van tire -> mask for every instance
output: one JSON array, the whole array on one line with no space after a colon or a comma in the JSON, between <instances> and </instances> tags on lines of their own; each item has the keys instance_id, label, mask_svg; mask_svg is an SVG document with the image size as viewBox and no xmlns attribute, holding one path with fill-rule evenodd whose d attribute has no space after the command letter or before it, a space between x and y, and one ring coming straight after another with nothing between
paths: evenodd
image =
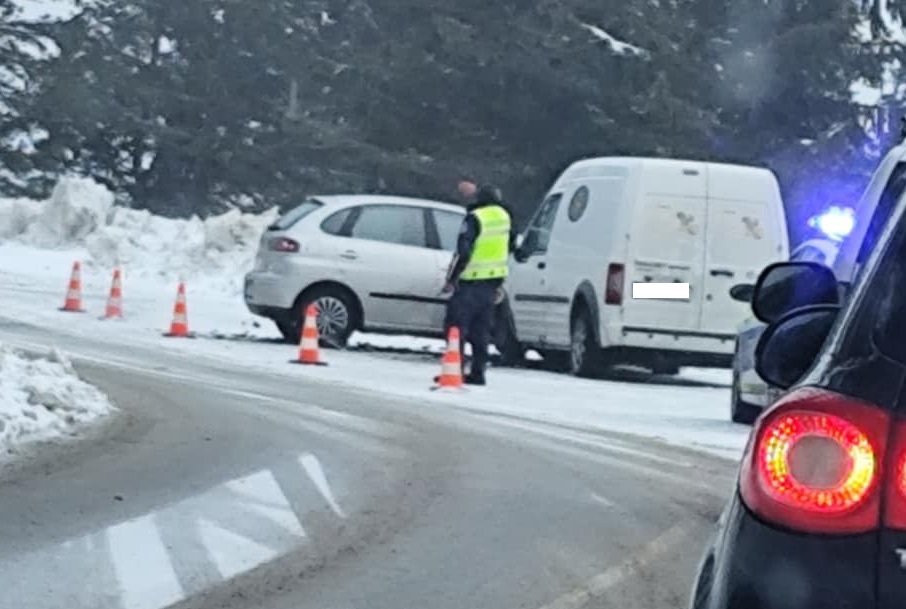
<instances>
[{"instance_id":1,"label":"van tire","mask_svg":"<svg viewBox=\"0 0 906 609\"><path fill-rule=\"evenodd\" d=\"M575 376L588 378L594 376L600 367L600 349L596 343L590 315L585 307L581 307L573 314L570 326L570 350L568 354L568 372Z\"/></svg>"},{"instance_id":2,"label":"van tire","mask_svg":"<svg viewBox=\"0 0 906 609\"><path fill-rule=\"evenodd\" d=\"M516 335L508 301L505 300L495 308L493 343L500 355L499 363L503 366L512 367L519 367L525 363L525 346L520 343Z\"/></svg>"}]
</instances>

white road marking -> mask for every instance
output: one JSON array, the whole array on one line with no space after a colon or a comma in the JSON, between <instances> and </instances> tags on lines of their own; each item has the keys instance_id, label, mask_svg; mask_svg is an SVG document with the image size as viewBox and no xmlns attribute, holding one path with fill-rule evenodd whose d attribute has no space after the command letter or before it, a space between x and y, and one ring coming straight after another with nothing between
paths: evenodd
<instances>
[{"instance_id":1,"label":"white road marking","mask_svg":"<svg viewBox=\"0 0 906 609\"><path fill-rule=\"evenodd\" d=\"M158 609L172 604L184 598L184 592L175 571L152 514L109 527L106 532L111 561L119 584L123 609Z\"/></svg>"},{"instance_id":2,"label":"white road marking","mask_svg":"<svg viewBox=\"0 0 906 609\"><path fill-rule=\"evenodd\" d=\"M312 453L308 453L299 458L300 463L325 500L337 516L346 519L346 515L337 503L330 488L325 474L318 459Z\"/></svg>"},{"instance_id":3,"label":"white road marking","mask_svg":"<svg viewBox=\"0 0 906 609\"><path fill-rule=\"evenodd\" d=\"M280 554L272 549L224 528L206 519L200 519L197 523L199 534L207 551L214 562L224 580L228 580L238 575L246 572L277 557Z\"/></svg>"},{"instance_id":4,"label":"white road marking","mask_svg":"<svg viewBox=\"0 0 906 609\"><path fill-rule=\"evenodd\" d=\"M597 493L592 493L591 497L595 501L599 503L608 508L612 508L616 505L611 501L605 497Z\"/></svg>"},{"instance_id":5,"label":"white road marking","mask_svg":"<svg viewBox=\"0 0 906 609\"><path fill-rule=\"evenodd\" d=\"M538 609L580 609L590 603L594 599L603 595L627 578L635 574L640 568L644 568L659 556L668 552L684 538L688 531L688 525L684 523L679 523L648 543L632 556L622 563L614 566L588 580L576 589L565 594Z\"/></svg>"},{"instance_id":6,"label":"white road marking","mask_svg":"<svg viewBox=\"0 0 906 609\"><path fill-rule=\"evenodd\" d=\"M291 506L271 471L262 471L255 474L226 483L225 487L249 500L245 507L258 512L286 530L291 535L305 538L306 534Z\"/></svg>"}]
</instances>

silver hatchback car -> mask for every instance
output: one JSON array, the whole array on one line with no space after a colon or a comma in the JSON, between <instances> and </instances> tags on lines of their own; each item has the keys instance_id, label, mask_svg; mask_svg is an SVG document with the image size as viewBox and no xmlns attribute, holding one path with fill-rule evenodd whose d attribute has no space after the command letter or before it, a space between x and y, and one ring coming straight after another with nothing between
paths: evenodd
<instances>
[{"instance_id":1,"label":"silver hatchback car","mask_svg":"<svg viewBox=\"0 0 906 609\"><path fill-rule=\"evenodd\" d=\"M298 341L306 307L314 302L319 308L319 333L327 345L343 346L354 331L361 330L441 337L447 296L442 294L446 273L466 210L456 205L429 200L379 195L334 195L310 197L277 220L262 236L254 268L245 276L244 299L251 313L273 319L286 341Z\"/></svg>"}]
</instances>

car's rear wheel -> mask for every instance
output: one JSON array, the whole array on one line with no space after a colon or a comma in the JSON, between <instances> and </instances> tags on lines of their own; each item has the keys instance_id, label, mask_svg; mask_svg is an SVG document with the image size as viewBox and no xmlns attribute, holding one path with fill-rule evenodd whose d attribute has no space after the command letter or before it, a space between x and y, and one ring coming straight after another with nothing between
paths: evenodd
<instances>
[{"instance_id":1,"label":"car's rear wheel","mask_svg":"<svg viewBox=\"0 0 906 609\"><path fill-rule=\"evenodd\" d=\"M734 366L732 379L731 398L731 420L736 423L750 425L754 423L762 410L756 406L748 403L741 399L740 382L740 377L739 372Z\"/></svg>"},{"instance_id":2,"label":"car's rear wheel","mask_svg":"<svg viewBox=\"0 0 906 609\"><path fill-rule=\"evenodd\" d=\"M315 288L302 294L294 307L294 319L290 321L294 326L292 330L293 336L299 337L304 323L305 312L310 304L314 304L318 310L317 324L321 345L325 347L344 348L350 337L360 323L358 309L355 300L347 291L338 287L326 286Z\"/></svg>"}]
</instances>

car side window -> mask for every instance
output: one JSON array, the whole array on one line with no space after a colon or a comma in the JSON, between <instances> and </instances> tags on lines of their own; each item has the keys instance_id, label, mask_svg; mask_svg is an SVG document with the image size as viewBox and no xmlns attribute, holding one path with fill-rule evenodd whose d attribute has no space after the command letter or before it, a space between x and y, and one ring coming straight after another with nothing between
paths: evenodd
<instances>
[{"instance_id":1,"label":"car side window","mask_svg":"<svg viewBox=\"0 0 906 609\"><path fill-rule=\"evenodd\" d=\"M422 208L396 205L368 205L363 206L350 234L353 238L418 247L427 247L425 220L425 215Z\"/></svg>"},{"instance_id":2,"label":"car side window","mask_svg":"<svg viewBox=\"0 0 906 609\"><path fill-rule=\"evenodd\" d=\"M347 208L334 213L321 223L321 228L326 234L337 236L347 236L349 228L346 226L354 209L352 208Z\"/></svg>"},{"instance_id":3,"label":"car side window","mask_svg":"<svg viewBox=\"0 0 906 609\"><path fill-rule=\"evenodd\" d=\"M464 215L452 212L437 210L433 210L434 217L441 249L448 251L453 251L456 249L459 232L465 217Z\"/></svg>"},{"instance_id":4,"label":"car side window","mask_svg":"<svg viewBox=\"0 0 906 609\"><path fill-rule=\"evenodd\" d=\"M287 230L291 228L301 220L308 215L321 207L323 203L313 200L307 200L296 207L279 218L271 227L275 230Z\"/></svg>"},{"instance_id":5,"label":"car side window","mask_svg":"<svg viewBox=\"0 0 906 609\"><path fill-rule=\"evenodd\" d=\"M552 230L562 198L562 193L556 193L551 195L544 201L532 220L526 233L524 240L520 249L523 256L539 255L546 253L549 245Z\"/></svg>"}]
</instances>

